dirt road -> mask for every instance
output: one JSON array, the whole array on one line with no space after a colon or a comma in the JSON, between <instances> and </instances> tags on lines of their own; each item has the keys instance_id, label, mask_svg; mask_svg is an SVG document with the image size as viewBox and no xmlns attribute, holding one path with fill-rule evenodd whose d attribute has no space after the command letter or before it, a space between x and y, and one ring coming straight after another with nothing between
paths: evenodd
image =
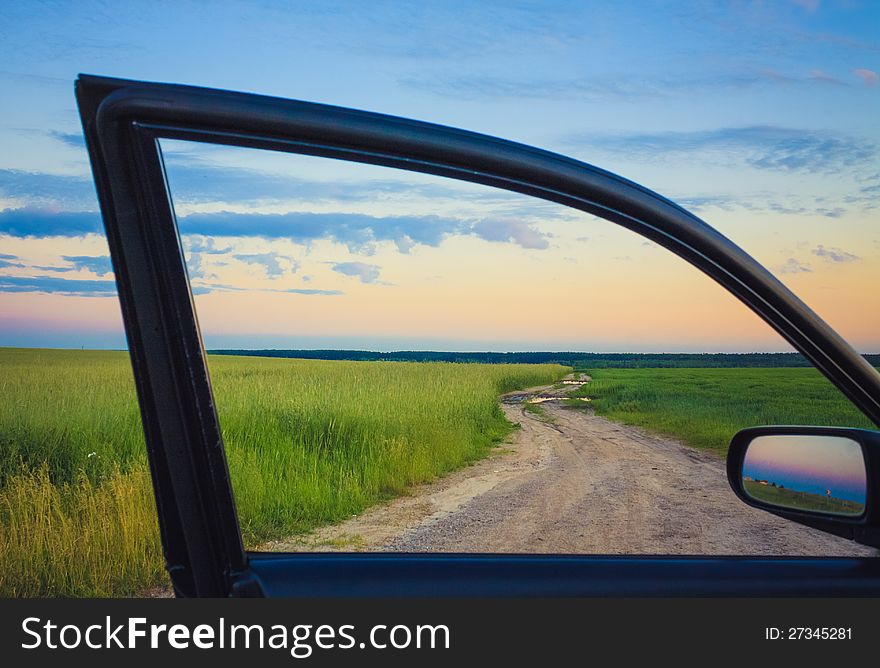
<instances>
[{"instance_id":1,"label":"dirt road","mask_svg":"<svg viewBox=\"0 0 880 668\"><path fill-rule=\"evenodd\" d=\"M671 439L651 435L598 417L587 408L566 408L556 399L569 389L538 388L504 397L503 407L508 418L522 427L489 458L429 485L416 488L411 495L368 510L347 522L265 547L274 550L336 550L620 554L833 555L874 556L877 551L778 518L746 506L734 496L727 483L723 459L715 455L685 447ZM539 401L543 415L524 410L524 401Z\"/></svg>"}]
</instances>

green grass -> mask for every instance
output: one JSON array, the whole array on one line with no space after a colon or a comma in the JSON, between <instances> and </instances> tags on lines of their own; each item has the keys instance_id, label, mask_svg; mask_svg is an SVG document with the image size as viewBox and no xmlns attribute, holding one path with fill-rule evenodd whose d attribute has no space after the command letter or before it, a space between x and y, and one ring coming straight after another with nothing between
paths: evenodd
<instances>
[{"instance_id":1,"label":"green grass","mask_svg":"<svg viewBox=\"0 0 880 668\"><path fill-rule=\"evenodd\" d=\"M773 485L764 485L752 480L744 480L744 487L749 496L755 499L779 506L802 510L815 511L854 516L861 515L865 508L864 504L817 494L783 488Z\"/></svg>"},{"instance_id":2,"label":"green grass","mask_svg":"<svg viewBox=\"0 0 880 668\"><path fill-rule=\"evenodd\" d=\"M799 368L770 369L766 368L697 369L601 369L588 371L594 380L569 394L573 397L592 397L592 402L584 402L580 408L591 408L601 415L617 421L673 436L692 446L724 454L732 436L740 429L751 426L778 424L840 426L873 428L873 424L816 370Z\"/></svg>"},{"instance_id":3,"label":"green grass","mask_svg":"<svg viewBox=\"0 0 880 668\"><path fill-rule=\"evenodd\" d=\"M412 485L433 479L486 455L511 429L497 401L500 393L556 381L570 369L557 365L502 365L329 361L211 356L209 362L244 538L250 547L345 518L381 500L402 494ZM0 571L0 596L99 596L133 594L162 581L163 569L142 433L127 354L108 352L0 349Z\"/></svg>"},{"instance_id":4,"label":"green grass","mask_svg":"<svg viewBox=\"0 0 880 668\"><path fill-rule=\"evenodd\" d=\"M555 365L503 365L328 361L218 356L209 359L245 541L251 546L345 518L367 507L486 455L511 429L497 403L499 393L558 381L568 369ZM0 349L0 580L0 596L100 596L134 594L163 581L164 573L142 435L127 353ZM871 427L870 422L813 369L590 369L593 381L571 393L594 398L591 403L571 402L578 408L591 408L612 419L676 436L691 445L723 453L737 429L760 424L817 424ZM541 415L542 406L528 403L525 408Z\"/></svg>"}]
</instances>

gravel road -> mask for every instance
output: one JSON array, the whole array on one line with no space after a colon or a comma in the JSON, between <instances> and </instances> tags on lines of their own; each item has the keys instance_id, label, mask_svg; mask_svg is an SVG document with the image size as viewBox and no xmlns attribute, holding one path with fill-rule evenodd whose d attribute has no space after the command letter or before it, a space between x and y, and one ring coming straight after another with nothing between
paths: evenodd
<instances>
[{"instance_id":1,"label":"gravel road","mask_svg":"<svg viewBox=\"0 0 880 668\"><path fill-rule=\"evenodd\" d=\"M588 407L568 408L555 399L568 389L539 388L506 396L502 405L509 419L521 425L510 440L486 459L431 484L416 488L411 495L373 508L341 524L264 547L273 550L329 550L623 554L877 556L875 550L801 526L744 505L730 490L721 457L689 448L669 438L655 436L596 416ZM543 415L523 410L523 402L542 398Z\"/></svg>"}]
</instances>

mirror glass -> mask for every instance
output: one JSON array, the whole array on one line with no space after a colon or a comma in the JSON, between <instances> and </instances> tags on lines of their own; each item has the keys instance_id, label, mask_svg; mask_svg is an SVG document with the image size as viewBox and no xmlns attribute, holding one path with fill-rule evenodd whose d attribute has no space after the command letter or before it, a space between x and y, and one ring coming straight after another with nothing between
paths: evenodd
<instances>
[{"instance_id":1,"label":"mirror glass","mask_svg":"<svg viewBox=\"0 0 880 668\"><path fill-rule=\"evenodd\" d=\"M757 501L795 510L826 514L857 516L864 512L866 492L866 468L861 446L853 439L838 436L811 434L779 434L758 436L749 445L744 458L742 473L743 485L746 494Z\"/></svg>"}]
</instances>

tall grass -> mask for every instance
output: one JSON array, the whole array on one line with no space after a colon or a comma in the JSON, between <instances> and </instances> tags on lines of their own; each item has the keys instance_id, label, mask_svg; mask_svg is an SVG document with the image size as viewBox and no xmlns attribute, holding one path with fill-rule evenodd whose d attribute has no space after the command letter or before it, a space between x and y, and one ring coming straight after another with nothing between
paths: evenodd
<instances>
[{"instance_id":1,"label":"tall grass","mask_svg":"<svg viewBox=\"0 0 880 668\"><path fill-rule=\"evenodd\" d=\"M114 471L98 485L82 474L72 483L52 483L47 465L9 477L0 494L0 596L81 596L86 597L135 594L148 586L159 583L163 575L161 548L149 475L144 467L125 473Z\"/></svg>"},{"instance_id":2,"label":"tall grass","mask_svg":"<svg viewBox=\"0 0 880 668\"><path fill-rule=\"evenodd\" d=\"M83 473L93 482L117 468L124 472L145 463L145 451L140 420L127 352L37 350L0 348L0 489L4 486L7 477L18 473L22 465L29 470L36 470L44 464L52 483L72 483Z\"/></svg>"},{"instance_id":3,"label":"tall grass","mask_svg":"<svg viewBox=\"0 0 880 668\"><path fill-rule=\"evenodd\" d=\"M489 447L507 434L510 428L496 400L500 392L553 381L564 373L564 367L517 365L460 365L444 363L419 363L349 362L215 357L210 362L236 495L246 536L264 538L306 529L350 515L379 500L400 494L410 485L425 481L486 455Z\"/></svg>"},{"instance_id":4,"label":"tall grass","mask_svg":"<svg viewBox=\"0 0 880 668\"><path fill-rule=\"evenodd\" d=\"M511 429L497 403L498 393L558 380L568 369L557 365L497 365L426 363L341 362L216 356L208 358L245 541L250 545L338 520L485 455ZM161 557L142 434L126 353L0 349L0 565L0 595L115 595L135 593L162 580Z\"/></svg>"},{"instance_id":5,"label":"tall grass","mask_svg":"<svg viewBox=\"0 0 880 668\"><path fill-rule=\"evenodd\" d=\"M679 438L688 445L724 453L732 436L742 428L761 425L810 425L873 428L872 423L814 368L659 369L603 369L588 371L594 380L570 394L592 397L591 407L599 414L624 423L644 427Z\"/></svg>"}]
</instances>

